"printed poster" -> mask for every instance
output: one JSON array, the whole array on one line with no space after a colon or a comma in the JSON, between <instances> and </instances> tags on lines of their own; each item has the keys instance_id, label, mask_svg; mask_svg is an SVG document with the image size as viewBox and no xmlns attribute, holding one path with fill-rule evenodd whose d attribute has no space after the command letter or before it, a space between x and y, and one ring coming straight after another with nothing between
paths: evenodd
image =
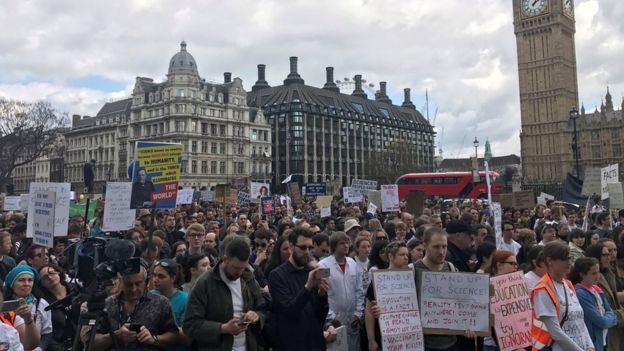
<instances>
[{"instance_id":1,"label":"printed poster","mask_svg":"<svg viewBox=\"0 0 624 351\"><path fill-rule=\"evenodd\" d=\"M262 197L266 197L271 195L270 188L270 184L267 183L251 182L250 190L251 196L251 198L255 199L259 199Z\"/></svg>"},{"instance_id":2,"label":"printed poster","mask_svg":"<svg viewBox=\"0 0 624 351\"><path fill-rule=\"evenodd\" d=\"M398 185L394 184L388 185L381 185L381 200L382 212L396 212L400 211L400 207L398 191Z\"/></svg>"},{"instance_id":3,"label":"printed poster","mask_svg":"<svg viewBox=\"0 0 624 351\"><path fill-rule=\"evenodd\" d=\"M135 145L136 160L132 169L132 180L131 209L144 208L175 208L181 169L180 165L181 163L180 157L183 151L183 146L180 144L156 142L137 141Z\"/></svg>"}]
</instances>

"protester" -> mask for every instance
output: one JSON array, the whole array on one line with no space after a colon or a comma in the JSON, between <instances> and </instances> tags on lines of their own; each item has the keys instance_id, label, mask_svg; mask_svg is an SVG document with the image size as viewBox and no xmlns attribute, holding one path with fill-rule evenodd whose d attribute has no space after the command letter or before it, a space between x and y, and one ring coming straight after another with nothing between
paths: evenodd
<instances>
[{"instance_id":1,"label":"protester","mask_svg":"<svg viewBox=\"0 0 624 351\"><path fill-rule=\"evenodd\" d=\"M360 347L360 323L363 318L364 298L364 294L361 276L356 263L352 258L347 256L351 244L350 239L345 232L334 232L330 239L330 243L331 255L319 262L318 267L329 269L329 289L328 293L329 309L328 319L337 321L347 328L348 349L351 351L359 351Z\"/></svg>"},{"instance_id":2,"label":"protester","mask_svg":"<svg viewBox=\"0 0 624 351\"><path fill-rule=\"evenodd\" d=\"M528 255L528 263L525 268L525 283L527 287L528 291L532 291L539 281L546 273L546 269L545 262L543 254L543 250L544 246L536 245L529 250Z\"/></svg>"},{"instance_id":3,"label":"protester","mask_svg":"<svg viewBox=\"0 0 624 351\"><path fill-rule=\"evenodd\" d=\"M491 264L485 272L492 276L496 276L516 272L518 268L518 264L516 260L516 257L513 252L502 250L496 250L492 256L492 260ZM494 335L485 337L483 341L483 351L500 351L495 333Z\"/></svg>"},{"instance_id":4,"label":"protester","mask_svg":"<svg viewBox=\"0 0 624 351\"><path fill-rule=\"evenodd\" d=\"M177 325L181 327L184 317L184 313L188 299L188 295L186 292L179 290L181 277L180 268L177 262L172 259L164 259L156 262L154 266L152 277L154 284L154 289L149 292L155 294L160 294L168 299L172 307L175 320Z\"/></svg>"},{"instance_id":5,"label":"protester","mask_svg":"<svg viewBox=\"0 0 624 351\"><path fill-rule=\"evenodd\" d=\"M533 345L537 350L549 345L553 351L593 351L594 347L585 324L583 310L571 282L565 278L570 271L569 248L564 242L550 242L545 245L543 252L547 272L540 280L532 291L531 299L533 304L532 317L533 321L530 332Z\"/></svg>"},{"instance_id":6,"label":"protester","mask_svg":"<svg viewBox=\"0 0 624 351\"><path fill-rule=\"evenodd\" d=\"M597 285L600 275L599 264L598 260L592 257L586 258L583 257L576 260L574 267L570 275L570 279L575 285L577 294L584 312L585 322L591 339L596 351L600 351L605 350L607 342L607 336L608 328L617 325L617 319L613 311L606 300L601 288Z\"/></svg>"},{"instance_id":7,"label":"protester","mask_svg":"<svg viewBox=\"0 0 624 351\"><path fill-rule=\"evenodd\" d=\"M355 254L353 258L358 267L358 271L361 276L363 291L366 291L370 282L368 271L370 265L370 261L369 257L371 250L371 240L366 237L359 236L356 240L354 247L355 249Z\"/></svg>"},{"instance_id":8,"label":"protester","mask_svg":"<svg viewBox=\"0 0 624 351\"><path fill-rule=\"evenodd\" d=\"M197 281L201 275L209 270L210 266L210 260L206 254L200 254L198 255L192 255L187 258L185 264L183 265L184 271L185 282L182 286L183 291L189 294L193 289Z\"/></svg>"},{"instance_id":9,"label":"protester","mask_svg":"<svg viewBox=\"0 0 624 351\"><path fill-rule=\"evenodd\" d=\"M258 343L256 337L263 324L265 302L259 286L248 267L248 263L250 251L249 245L243 239L233 238L224 247L224 254L221 261L214 268L199 279L190 295L186 311L183 330L187 336L194 340L197 350L243 350L254 351L258 349ZM223 303L214 304L215 300Z\"/></svg>"},{"instance_id":10,"label":"protester","mask_svg":"<svg viewBox=\"0 0 624 351\"><path fill-rule=\"evenodd\" d=\"M448 235L448 247L446 260L452 263L460 271L465 272L469 272L468 261L472 252L474 249L474 238L470 234L470 230L467 224L459 220L452 220L446 227L446 231Z\"/></svg>"},{"instance_id":11,"label":"protester","mask_svg":"<svg viewBox=\"0 0 624 351\"><path fill-rule=\"evenodd\" d=\"M570 252L571 264L574 265L576 260L585 256L583 249L585 242L585 233L580 229L574 229L570 230L568 242L569 241Z\"/></svg>"},{"instance_id":12,"label":"protester","mask_svg":"<svg viewBox=\"0 0 624 351\"><path fill-rule=\"evenodd\" d=\"M273 299L272 308L276 321L275 329L276 331L275 350L279 351L302 350L325 350L326 341L323 334L323 326L329 309L327 293L330 287L327 279L317 276L318 268L311 270L308 265L310 259L309 252L313 249L311 233L302 228L295 228L289 236L288 240L292 247L292 252L289 259L270 273L269 278L269 289Z\"/></svg>"},{"instance_id":13,"label":"protester","mask_svg":"<svg viewBox=\"0 0 624 351\"><path fill-rule=\"evenodd\" d=\"M510 221L504 221L502 227L502 236L497 238L497 250L504 250L512 252L515 257L518 254L522 246L522 245L517 242L513 239L515 228L515 224Z\"/></svg>"},{"instance_id":14,"label":"protester","mask_svg":"<svg viewBox=\"0 0 624 351\"><path fill-rule=\"evenodd\" d=\"M484 273L489 270L492 265L492 258L496 250L496 246L493 244L488 242L484 242L478 246L476 251L477 267L476 273Z\"/></svg>"}]
</instances>

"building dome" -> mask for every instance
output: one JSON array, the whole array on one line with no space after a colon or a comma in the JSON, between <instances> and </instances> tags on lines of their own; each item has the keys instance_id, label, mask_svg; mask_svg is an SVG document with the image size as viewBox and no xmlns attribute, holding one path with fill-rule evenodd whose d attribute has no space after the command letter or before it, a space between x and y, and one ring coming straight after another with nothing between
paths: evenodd
<instances>
[{"instance_id":1,"label":"building dome","mask_svg":"<svg viewBox=\"0 0 624 351\"><path fill-rule=\"evenodd\" d=\"M169 66L169 74L176 73L188 73L189 71L193 73L198 74L197 67L195 60L191 54L186 51L186 42L182 41L180 45L180 52L177 53L171 58Z\"/></svg>"}]
</instances>

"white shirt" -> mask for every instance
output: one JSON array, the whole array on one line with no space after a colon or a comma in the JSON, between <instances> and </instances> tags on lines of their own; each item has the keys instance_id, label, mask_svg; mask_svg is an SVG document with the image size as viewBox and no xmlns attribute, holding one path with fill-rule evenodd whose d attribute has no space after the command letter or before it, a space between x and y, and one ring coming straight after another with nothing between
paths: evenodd
<instances>
[{"instance_id":1,"label":"white shirt","mask_svg":"<svg viewBox=\"0 0 624 351\"><path fill-rule=\"evenodd\" d=\"M537 275L534 271L529 271L524 275L525 279L525 283L529 292L532 292L533 289L537 284L541 277Z\"/></svg>"},{"instance_id":2,"label":"white shirt","mask_svg":"<svg viewBox=\"0 0 624 351\"><path fill-rule=\"evenodd\" d=\"M330 269L328 298L329 302L329 307L328 318L339 320L343 325L349 325L355 316L362 318L364 305L364 294L361 277L358 266L352 258L346 257L345 269L344 273L337 262L333 255L322 259L318 265Z\"/></svg>"},{"instance_id":3,"label":"white shirt","mask_svg":"<svg viewBox=\"0 0 624 351\"><path fill-rule=\"evenodd\" d=\"M239 318L244 311L243 310L244 305L243 304L242 289L241 285L240 278L233 281L228 280L226 276L222 270L220 270L220 275L223 281L229 288L231 293L233 306L233 314L234 318ZM233 342L232 351L246 351L246 339L245 332L241 332L241 333L233 337Z\"/></svg>"},{"instance_id":4,"label":"white shirt","mask_svg":"<svg viewBox=\"0 0 624 351\"><path fill-rule=\"evenodd\" d=\"M504 250L512 252L514 256L518 254L519 251L522 246L519 243L512 239L510 243L506 243L502 237L499 237L497 241L497 250Z\"/></svg>"},{"instance_id":5,"label":"white shirt","mask_svg":"<svg viewBox=\"0 0 624 351\"><path fill-rule=\"evenodd\" d=\"M23 351L24 349L22 344L21 344L17 330L3 323L0 323L0 350L5 351Z\"/></svg>"}]
</instances>

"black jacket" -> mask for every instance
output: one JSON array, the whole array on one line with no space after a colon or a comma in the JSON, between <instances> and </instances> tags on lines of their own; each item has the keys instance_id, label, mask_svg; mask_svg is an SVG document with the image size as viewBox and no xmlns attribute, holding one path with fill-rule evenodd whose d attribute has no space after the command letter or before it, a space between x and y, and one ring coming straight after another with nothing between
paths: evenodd
<instances>
[{"instance_id":1,"label":"black jacket","mask_svg":"<svg viewBox=\"0 0 624 351\"><path fill-rule=\"evenodd\" d=\"M454 244L449 240L447 250L446 260L452 263L456 267L458 271L465 272L470 272L470 267L469 269L468 263L469 257L467 253L460 249Z\"/></svg>"}]
</instances>

